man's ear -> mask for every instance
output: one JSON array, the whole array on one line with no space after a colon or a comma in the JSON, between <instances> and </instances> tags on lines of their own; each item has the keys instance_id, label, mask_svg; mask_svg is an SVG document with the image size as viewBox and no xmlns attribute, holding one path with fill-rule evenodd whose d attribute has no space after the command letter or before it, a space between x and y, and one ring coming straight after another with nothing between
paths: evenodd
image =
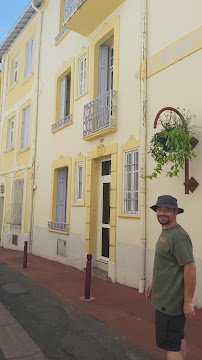
<instances>
[{"instance_id":1,"label":"man's ear","mask_svg":"<svg viewBox=\"0 0 202 360\"><path fill-rule=\"evenodd\" d=\"M175 209L175 214L178 215L179 213L179 209Z\"/></svg>"}]
</instances>

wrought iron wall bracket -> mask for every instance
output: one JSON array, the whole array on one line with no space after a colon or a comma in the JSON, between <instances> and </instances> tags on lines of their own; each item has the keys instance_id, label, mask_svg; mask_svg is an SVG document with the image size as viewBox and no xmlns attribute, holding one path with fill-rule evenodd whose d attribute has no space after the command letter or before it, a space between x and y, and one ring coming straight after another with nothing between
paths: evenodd
<instances>
[{"instance_id":1,"label":"wrought iron wall bracket","mask_svg":"<svg viewBox=\"0 0 202 360\"><path fill-rule=\"evenodd\" d=\"M184 181L185 189L185 194L189 194L189 190L190 192L191 190L192 194L199 184L193 177L189 178L189 159L185 159L185 183ZM155 118L154 124L154 128L158 127L157 126L157 123L160 116L164 111L169 110L174 112L180 116L180 118L183 118L183 115L176 109L172 107L164 107L158 112ZM192 150L193 150L197 144L198 142L198 140L194 137L193 136L191 140Z\"/></svg>"}]
</instances>

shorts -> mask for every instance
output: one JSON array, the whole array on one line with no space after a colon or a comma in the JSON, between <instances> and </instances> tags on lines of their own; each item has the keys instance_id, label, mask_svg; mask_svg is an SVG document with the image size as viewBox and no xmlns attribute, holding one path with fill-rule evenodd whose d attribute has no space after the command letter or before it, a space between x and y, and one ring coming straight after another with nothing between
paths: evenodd
<instances>
[{"instance_id":1,"label":"shorts","mask_svg":"<svg viewBox=\"0 0 202 360\"><path fill-rule=\"evenodd\" d=\"M183 314L175 316L171 316L163 313L157 310L155 310L155 315L156 337L156 342L157 346L165 350L170 351L177 352L181 351L181 340L184 339L184 328L186 320L185 315Z\"/></svg>"}]
</instances>

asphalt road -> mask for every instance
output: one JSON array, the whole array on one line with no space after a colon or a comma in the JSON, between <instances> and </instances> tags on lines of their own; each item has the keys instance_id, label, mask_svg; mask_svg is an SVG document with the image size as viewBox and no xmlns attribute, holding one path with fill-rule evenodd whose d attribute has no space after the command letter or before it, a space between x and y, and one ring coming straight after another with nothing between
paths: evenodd
<instances>
[{"instance_id":1,"label":"asphalt road","mask_svg":"<svg viewBox=\"0 0 202 360\"><path fill-rule=\"evenodd\" d=\"M134 360L155 360L155 358L147 354L141 349L114 337L108 330L103 323L92 317L84 314L78 311L69 304L64 302L59 298L33 281L21 274L9 268L7 264L0 263L0 301L24 329L40 349L49 360ZM0 353L0 360L4 360L3 354Z\"/></svg>"}]
</instances>

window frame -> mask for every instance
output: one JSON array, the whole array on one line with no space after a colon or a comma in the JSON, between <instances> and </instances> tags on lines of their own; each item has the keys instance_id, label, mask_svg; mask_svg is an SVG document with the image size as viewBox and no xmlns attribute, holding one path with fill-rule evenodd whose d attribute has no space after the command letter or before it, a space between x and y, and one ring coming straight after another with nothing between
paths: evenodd
<instances>
[{"instance_id":1,"label":"window frame","mask_svg":"<svg viewBox=\"0 0 202 360\"><path fill-rule=\"evenodd\" d=\"M17 56L14 58L13 59L11 63L11 73L10 82L10 86L12 86L17 83L18 79L18 75L19 61L19 57Z\"/></svg>"},{"instance_id":2,"label":"window frame","mask_svg":"<svg viewBox=\"0 0 202 360\"><path fill-rule=\"evenodd\" d=\"M78 61L78 97L79 97L86 93L86 85L87 75L86 77L87 69L87 54L85 53ZM82 62L85 63L85 68L83 65L83 81L81 81L81 73L82 75L81 66ZM82 89L80 92L81 87ZM85 73L85 77L84 75Z\"/></svg>"},{"instance_id":3,"label":"window frame","mask_svg":"<svg viewBox=\"0 0 202 360\"><path fill-rule=\"evenodd\" d=\"M13 117L12 117L8 119L7 128L7 137L6 146L6 150L10 150L14 148L14 122L15 118ZM13 123L13 127L12 125ZM12 133L12 137L11 135ZM12 138L12 142L11 140Z\"/></svg>"},{"instance_id":4,"label":"window frame","mask_svg":"<svg viewBox=\"0 0 202 360\"><path fill-rule=\"evenodd\" d=\"M123 164L123 204L122 211L124 215L133 215L138 216L139 214L139 151L138 147L133 149L129 149L124 151ZM131 166L131 175L130 179L131 185L131 190L127 190L127 174L126 167ZM131 154L132 158L131 164L130 163L126 163L127 159L127 155L128 155ZM135 153L136 154L138 154L138 162L137 164L135 159L135 161L133 161ZM126 194L127 191L131 193L131 199L128 199L127 195ZM130 210L127 209L127 203L126 205L127 200L129 202L130 200ZM135 187L135 178L137 182L137 190ZM137 194L137 199L132 195ZM138 166L137 171L135 168L136 164ZM137 201L137 208L135 205L135 201Z\"/></svg>"},{"instance_id":5,"label":"window frame","mask_svg":"<svg viewBox=\"0 0 202 360\"><path fill-rule=\"evenodd\" d=\"M22 116L21 133L20 150L24 150L29 148L29 140L30 124L31 107L31 105L29 104L23 108L22 111ZM24 139L25 133L25 111L29 108L28 130L27 131L28 135L27 139L27 143L25 145L25 137Z\"/></svg>"},{"instance_id":6,"label":"window frame","mask_svg":"<svg viewBox=\"0 0 202 360\"><path fill-rule=\"evenodd\" d=\"M84 171L84 167L83 160L82 162L78 162L76 163L75 174L75 204L77 205L82 204L83 200L83 181ZM80 186L79 188L79 183L80 177L79 179L80 172L79 174L80 169L82 169L81 178L81 197L79 197L79 192Z\"/></svg>"}]
</instances>

